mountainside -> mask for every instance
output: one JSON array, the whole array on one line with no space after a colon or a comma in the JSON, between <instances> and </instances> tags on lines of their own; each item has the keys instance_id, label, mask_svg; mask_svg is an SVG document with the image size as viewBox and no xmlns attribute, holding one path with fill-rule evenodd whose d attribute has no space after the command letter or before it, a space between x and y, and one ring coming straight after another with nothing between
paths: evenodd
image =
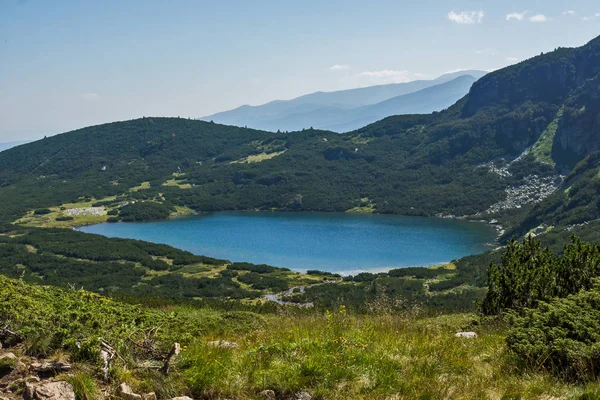
<instances>
[{"instance_id":1,"label":"mountainside","mask_svg":"<svg viewBox=\"0 0 600 400\"><path fill-rule=\"evenodd\" d=\"M311 127L339 132L344 132L359 128L367 124L391 115L415 113L427 113L440 110L449 106L468 92L468 85L457 91L456 84L452 88L444 89L443 84L465 76L471 76L477 79L486 74L482 71L468 70L443 75L433 80L422 80L405 83L382 85L331 92L318 92L283 101L279 100L258 106L246 106L200 118L201 120L236 126L241 126L270 131L294 131ZM433 86L439 86L438 90L427 91L422 94L437 97L409 108L401 99L398 109L390 106L394 103L385 104L379 109L375 108L370 110L366 107L387 101L393 98L420 91Z\"/></svg>"},{"instance_id":2,"label":"mountainside","mask_svg":"<svg viewBox=\"0 0 600 400\"><path fill-rule=\"evenodd\" d=\"M469 94L445 111L426 115L393 116L344 135L311 129L290 133L273 133L176 118L148 118L84 128L0 153L0 195L3 201L2 220L11 221L25 215L28 221L40 220L46 211L35 214L33 209L104 200L113 213L111 219L135 220L164 217L183 206L198 211L233 210L275 210L338 211L357 210L414 215L473 215L477 218L499 219L511 232L524 234L528 229L579 224L599 217L595 152L598 148L599 120L598 83L600 68L600 37L577 49L562 48L484 76L472 85ZM135 199L142 203L120 210L111 209ZM45 223L54 224L53 218L63 216L57 211L46 217ZM551 217L559 205L564 208L559 217Z\"/></svg>"}]
</instances>

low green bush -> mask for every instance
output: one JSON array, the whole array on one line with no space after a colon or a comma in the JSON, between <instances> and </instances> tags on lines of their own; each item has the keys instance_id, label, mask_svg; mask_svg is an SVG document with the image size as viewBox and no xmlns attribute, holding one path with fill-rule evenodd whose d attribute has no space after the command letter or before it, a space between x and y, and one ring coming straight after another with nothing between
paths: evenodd
<instances>
[{"instance_id":1,"label":"low green bush","mask_svg":"<svg viewBox=\"0 0 600 400\"><path fill-rule=\"evenodd\" d=\"M40 208L42 209L36 209L34 212L35 215L43 215L50 214L52 211L50 209L44 208Z\"/></svg>"},{"instance_id":2,"label":"low green bush","mask_svg":"<svg viewBox=\"0 0 600 400\"><path fill-rule=\"evenodd\" d=\"M541 302L537 308L524 310L520 316L515 313L508 316L513 325L506 339L507 347L517 358L523 367L537 369L545 369L566 380L592 381L600 377L600 288L596 288L590 291L583 291L577 294L547 302Z\"/></svg>"}]
</instances>

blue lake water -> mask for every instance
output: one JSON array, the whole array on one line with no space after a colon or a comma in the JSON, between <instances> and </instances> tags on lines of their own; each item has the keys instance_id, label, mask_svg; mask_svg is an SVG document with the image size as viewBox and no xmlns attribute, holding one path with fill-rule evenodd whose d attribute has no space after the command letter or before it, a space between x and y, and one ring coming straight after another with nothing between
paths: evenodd
<instances>
[{"instance_id":1,"label":"blue lake water","mask_svg":"<svg viewBox=\"0 0 600 400\"><path fill-rule=\"evenodd\" d=\"M234 261L241 261L285 267L299 271L314 269L347 274L359 271L379 271L393 268L434 265L487 250L495 238L495 231L486 224L444 219L362 214L334 213L285 213L251 212L224 212L152 222L136 223L106 223L79 228L80 231L114 237L138 239L158 243L162 243L197 254Z\"/></svg>"}]
</instances>

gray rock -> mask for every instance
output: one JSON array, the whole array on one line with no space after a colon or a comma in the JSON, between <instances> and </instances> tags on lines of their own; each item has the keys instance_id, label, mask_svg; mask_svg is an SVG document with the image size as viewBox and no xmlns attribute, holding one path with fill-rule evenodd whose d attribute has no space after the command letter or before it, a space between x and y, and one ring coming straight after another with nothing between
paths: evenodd
<instances>
[{"instance_id":1,"label":"gray rock","mask_svg":"<svg viewBox=\"0 0 600 400\"><path fill-rule=\"evenodd\" d=\"M260 392L260 395L264 397L264 398L268 400L272 400L276 398L276 395L274 391L272 390L264 390Z\"/></svg>"},{"instance_id":2,"label":"gray rock","mask_svg":"<svg viewBox=\"0 0 600 400\"><path fill-rule=\"evenodd\" d=\"M142 400L157 400L157 397L155 393L154 392L150 392L142 395Z\"/></svg>"},{"instance_id":3,"label":"gray rock","mask_svg":"<svg viewBox=\"0 0 600 400\"><path fill-rule=\"evenodd\" d=\"M68 372L71 370L71 366L69 363L59 362L50 362L36 363L38 362L30 364L30 369L34 371L37 374L43 376L52 376L56 375L60 373Z\"/></svg>"},{"instance_id":4,"label":"gray rock","mask_svg":"<svg viewBox=\"0 0 600 400\"><path fill-rule=\"evenodd\" d=\"M312 400L312 395L309 393L305 391L301 391L297 393L296 394L295 396L297 400Z\"/></svg>"},{"instance_id":5,"label":"gray rock","mask_svg":"<svg viewBox=\"0 0 600 400\"><path fill-rule=\"evenodd\" d=\"M473 332L457 332L455 335L455 337L461 338L474 339L478 337L477 333Z\"/></svg>"},{"instance_id":6,"label":"gray rock","mask_svg":"<svg viewBox=\"0 0 600 400\"><path fill-rule=\"evenodd\" d=\"M30 383L26 384L25 399L28 400L75 400L75 395L73 387L70 383L63 381L57 381L53 382L47 382L35 384Z\"/></svg>"},{"instance_id":7,"label":"gray rock","mask_svg":"<svg viewBox=\"0 0 600 400\"><path fill-rule=\"evenodd\" d=\"M181 396L179 397L175 397L169 400L193 400L193 399L187 396Z\"/></svg>"},{"instance_id":8,"label":"gray rock","mask_svg":"<svg viewBox=\"0 0 600 400\"><path fill-rule=\"evenodd\" d=\"M235 342L231 342L220 340L218 341L211 341L207 342L207 345L215 347L223 348L232 349L239 347L239 345Z\"/></svg>"},{"instance_id":9,"label":"gray rock","mask_svg":"<svg viewBox=\"0 0 600 400\"><path fill-rule=\"evenodd\" d=\"M19 359L18 358L15 354L11 352L6 352L8 353L4 353L0 354L0 359L7 359L14 360L15 362Z\"/></svg>"},{"instance_id":10,"label":"gray rock","mask_svg":"<svg viewBox=\"0 0 600 400\"><path fill-rule=\"evenodd\" d=\"M121 399L124 400L142 400L142 396L133 392L132 388L126 383L122 383L117 389L116 392L116 396Z\"/></svg>"}]
</instances>

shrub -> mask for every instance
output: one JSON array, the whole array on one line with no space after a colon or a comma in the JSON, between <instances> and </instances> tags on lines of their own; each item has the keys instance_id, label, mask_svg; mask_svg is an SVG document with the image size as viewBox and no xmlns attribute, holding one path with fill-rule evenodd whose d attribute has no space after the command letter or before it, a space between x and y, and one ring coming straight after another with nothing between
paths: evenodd
<instances>
[{"instance_id":1,"label":"shrub","mask_svg":"<svg viewBox=\"0 0 600 400\"><path fill-rule=\"evenodd\" d=\"M511 314L509 317L513 325L506 340L508 349L517 356L522 366L537 369L545 369L564 379L585 381L597 379L600 375L600 288L595 289L548 302L541 302L537 309L525 309L522 315Z\"/></svg>"},{"instance_id":2,"label":"shrub","mask_svg":"<svg viewBox=\"0 0 600 400\"><path fill-rule=\"evenodd\" d=\"M584 243L576 237L572 235L572 243L565 245L563 256L555 256L548 247L542 248L540 241L530 237L525 239L522 244L517 242L513 239L509 243L500 264L490 263L488 269L488 291L482 305L483 314L494 315L510 309L529 308L535 307L539 301L547 301L554 297L563 297L577 292L583 289L591 289L594 278L600 276L600 246Z\"/></svg>"},{"instance_id":3,"label":"shrub","mask_svg":"<svg viewBox=\"0 0 600 400\"><path fill-rule=\"evenodd\" d=\"M40 208L42 209L36 209L34 212L35 215L43 215L50 214L52 211L50 209L44 208Z\"/></svg>"},{"instance_id":4,"label":"shrub","mask_svg":"<svg viewBox=\"0 0 600 400\"><path fill-rule=\"evenodd\" d=\"M171 205L152 202L138 202L121 207L119 214L123 221L127 222L156 220L168 218L174 209Z\"/></svg>"}]
</instances>

